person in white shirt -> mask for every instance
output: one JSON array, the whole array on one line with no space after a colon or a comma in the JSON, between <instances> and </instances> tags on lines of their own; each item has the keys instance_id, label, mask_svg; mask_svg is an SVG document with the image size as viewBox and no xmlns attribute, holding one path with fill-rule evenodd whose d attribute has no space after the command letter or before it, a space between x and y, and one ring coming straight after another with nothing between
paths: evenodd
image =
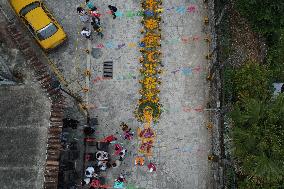
<instances>
[{"instance_id":1,"label":"person in white shirt","mask_svg":"<svg viewBox=\"0 0 284 189\"><path fill-rule=\"evenodd\" d=\"M116 160L114 161L116 162L112 163L112 167L115 168L119 167L121 165L121 161L120 160Z\"/></svg>"},{"instance_id":2,"label":"person in white shirt","mask_svg":"<svg viewBox=\"0 0 284 189\"><path fill-rule=\"evenodd\" d=\"M88 166L85 172L86 177L88 178L92 178L93 176L93 174L95 171L94 167L90 166L89 168Z\"/></svg>"},{"instance_id":3,"label":"person in white shirt","mask_svg":"<svg viewBox=\"0 0 284 189\"><path fill-rule=\"evenodd\" d=\"M85 178L84 180L83 178L82 185L82 186L87 185L90 183L90 178Z\"/></svg>"},{"instance_id":4,"label":"person in white shirt","mask_svg":"<svg viewBox=\"0 0 284 189\"><path fill-rule=\"evenodd\" d=\"M91 30L90 30L85 27L84 27L81 32L81 35L87 38L87 39L91 39Z\"/></svg>"},{"instance_id":5,"label":"person in white shirt","mask_svg":"<svg viewBox=\"0 0 284 189\"><path fill-rule=\"evenodd\" d=\"M100 151L96 152L96 159L100 161L103 161L108 160L108 153L104 151Z\"/></svg>"},{"instance_id":6,"label":"person in white shirt","mask_svg":"<svg viewBox=\"0 0 284 189\"><path fill-rule=\"evenodd\" d=\"M120 159L119 157L120 162L121 160L122 162L125 157L127 151L128 150L124 149L119 153Z\"/></svg>"},{"instance_id":7,"label":"person in white shirt","mask_svg":"<svg viewBox=\"0 0 284 189\"><path fill-rule=\"evenodd\" d=\"M106 161L99 161L98 164L98 168L99 166L100 170L105 171L107 168Z\"/></svg>"}]
</instances>

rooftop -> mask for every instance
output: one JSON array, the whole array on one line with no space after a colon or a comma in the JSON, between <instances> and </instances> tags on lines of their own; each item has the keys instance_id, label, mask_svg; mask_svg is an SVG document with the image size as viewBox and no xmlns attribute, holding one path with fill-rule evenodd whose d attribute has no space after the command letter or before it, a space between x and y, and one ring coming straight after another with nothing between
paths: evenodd
<instances>
[{"instance_id":1,"label":"rooftop","mask_svg":"<svg viewBox=\"0 0 284 189\"><path fill-rule=\"evenodd\" d=\"M0 181L2 189L13 188L29 189L34 188L38 189L42 188L44 177L44 168L46 156L47 129L49 125L49 121L48 121L50 109L50 105L47 98L42 93L38 87L27 85L22 85L20 86L0 86L0 133Z\"/></svg>"},{"instance_id":2,"label":"rooftop","mask_svg":"<svg viewBox=\"0 0 284 189\"><path fill-rule=\"evenodd\" d=\"M6 65L6 68L13 72L17 70L23 73L25 80L23 84L9 85L0 85L0 156L0 181L1 189L19 188L24 189L41 189L44 181L44 171L46 159L47 133L49 125L50 109L50 102L44 93L39 84L34 82L31 78L31 71L25 67L25 60L16 48L11 38L7 32L4 18L1 16L0 21L1 25L0 30L1 37L0 56L0 65Z\"/></svg>"}]
</instances>

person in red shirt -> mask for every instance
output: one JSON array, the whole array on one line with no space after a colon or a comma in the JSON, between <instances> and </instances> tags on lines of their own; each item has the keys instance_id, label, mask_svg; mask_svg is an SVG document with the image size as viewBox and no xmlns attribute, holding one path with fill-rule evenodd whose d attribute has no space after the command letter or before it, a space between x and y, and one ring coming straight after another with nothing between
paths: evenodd
<instances>
[{"instance_id":1,"label":"person in red shirt","mask_svg":"<svg viewBox=\"0 0 284 189\"><path fill-rule=\"evenodd\" d=\"M120 153L123 149L123 147L119 144L115 144L115 151L114 155L119 155Z\"/></svg>"},{"instance_id":2,"label":"person in red shirt","mask_svg":"<svg viewBox=\"0 0 284 189\"><path fill-rule=\"evenodd\" d=\"M117 139L114 135L110 135L106 137L100 142L112 143L112 142L117 140Z\"/></svg>"},{"instance_id":3,"label":"person in red shirt","mask_svg":"<svg viewBox=\"0 0 284 189\"><path fill-rule=\"evenodd\" d=\"M90 186L96 188L100 187L101 185L101 184L100 180L95 178L96 179L93 179Z\"/></svg>"},{"instance_id":4,"label":"person in red shirt","mask_svg":"<svg viewBox=\"0 0 284 189\"><path fill-rule=\"evenodd\" d=\"M150 162L148 165L149 172L157 171L156 170L156 166L152 163Z\"/></svg>"},{"instance_id":5,"label":"person in red shirt","mask_svg":"<svg viewBox=\"0 0 284 189\"><path fill-rule=\"evenodd\" d=\"M93 179L90 186L92 186L90 187L95 189L96 188L111 188L111 186L107 185L103 185L99 179L95 178L96 179Z\"/></svg>"}]
</instances>

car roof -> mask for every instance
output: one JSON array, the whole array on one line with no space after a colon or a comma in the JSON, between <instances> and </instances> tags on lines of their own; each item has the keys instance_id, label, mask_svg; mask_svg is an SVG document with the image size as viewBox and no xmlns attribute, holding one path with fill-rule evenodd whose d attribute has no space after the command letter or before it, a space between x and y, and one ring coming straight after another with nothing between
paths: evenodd
<instances>
[{"instance_id":1,"label":"car roof","mask_svg":"<svg viewBox=\"0 0 284 189\"><path fill-rule=\"evenodd\" d=\"M26 14L25 17L26 19L30 24L36 31L41 29L51 23L52 21L47 15L44 10L40 7L37 7Z\"/></svg>"}]
</instances>

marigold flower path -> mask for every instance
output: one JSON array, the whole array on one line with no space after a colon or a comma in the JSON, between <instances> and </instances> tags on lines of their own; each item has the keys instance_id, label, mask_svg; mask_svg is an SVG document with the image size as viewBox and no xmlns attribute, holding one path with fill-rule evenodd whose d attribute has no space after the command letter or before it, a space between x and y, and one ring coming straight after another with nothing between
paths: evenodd
<instances>
[{"instance_id":1,"label":"marigold flower path","mask_svg":"<svg viewBox=\"0 0 284 189\"><path fill-rule=\"evenodd\" d=\"M158 95L160 91L159 86L161 83L159 75L163 72L160 68L161 62L160 58L161 54L160 50L161 44L161 30L160 25L161 19L160 14L163 10L161 6L163 1L157 0L142 0L141 4L144 13L142 21L143 29L141 29L141 34L143 34L143 38L140 41L141 46L140 51L142 55L139 60L141 65L140 72L142 79L138 81L141 85L141 89L138 91L141 95L137 107L135 111L135 115L138 120L144 124L144 129L139 128L137 133L140 143L138 152L148 157L152 157L152 148L156 137L156 133L151 126L152 122L157 122L160 116L161 112L161 107L160 100Z\"/></svg>"}]
</instances>

